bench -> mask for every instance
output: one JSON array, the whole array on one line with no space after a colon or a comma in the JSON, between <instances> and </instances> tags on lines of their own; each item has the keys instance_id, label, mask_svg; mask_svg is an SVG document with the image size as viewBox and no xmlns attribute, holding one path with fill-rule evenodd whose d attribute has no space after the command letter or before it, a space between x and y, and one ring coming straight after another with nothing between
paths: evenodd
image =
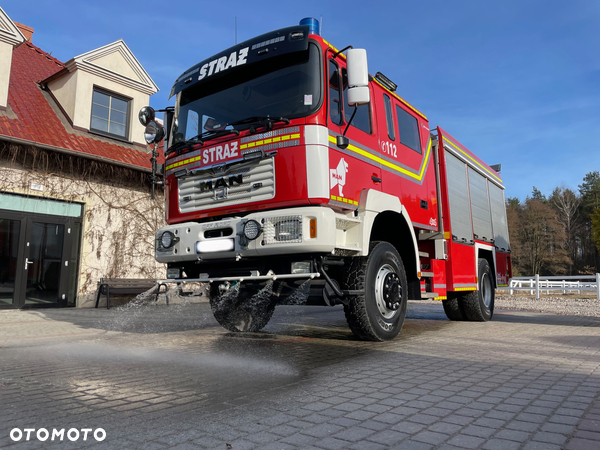
<instances>
[{"instance_id":1,"label":"bench","mask_svg":"<svg viewBox=\"0 0 600 450\"><path fill-rule=\"evenodd\" d=\"M122 278L101 278L98 284L97 298L96 301L95 308L98 308L101 295L105 295L107 300L107 309L110 309L110 294L140 294L149 290L157 285L156 280L152 279ZM164 292L166 295L168 288L167 284L159 283L157 292L156 293L156 301L158 301L158 297L161 292L161 287L165 288ZM167 305L170 303L167 296L166 301Z\"/></svg>"}]
</instances>

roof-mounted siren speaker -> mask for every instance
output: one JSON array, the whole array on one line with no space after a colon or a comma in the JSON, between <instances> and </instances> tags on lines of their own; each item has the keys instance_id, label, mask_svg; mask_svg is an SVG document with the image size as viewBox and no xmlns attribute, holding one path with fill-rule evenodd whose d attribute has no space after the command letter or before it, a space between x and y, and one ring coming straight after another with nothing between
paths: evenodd
<instances>
[{"instance_id":1,"label":"roof-mounted siren speaker","mask_svg":"<svg viewBox=\"0 0 600 450\"><path fill-rule=\"evenodd\" d=\"M307 25L309 28L309 34L317 35L320 36L320 25L318 20L314 18L302 18L299 24L302 25Z\"/></svg>"}]
</instances>

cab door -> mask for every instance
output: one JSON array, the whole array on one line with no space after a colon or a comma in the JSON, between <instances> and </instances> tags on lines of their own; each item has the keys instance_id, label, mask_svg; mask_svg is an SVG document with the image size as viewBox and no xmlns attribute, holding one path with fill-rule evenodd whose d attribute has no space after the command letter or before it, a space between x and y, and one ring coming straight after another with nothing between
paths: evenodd
<instances>
[{"instance_id":1,"label":"cab door","mask_svg":"<svg viewBox=\"0 0 600 450\"><path fill-rule=\"evenodd\" d=\"M372 189L381 190L381 171L373 158L377 141L371 104L359 106L352 119L355 108L348 106L347 101L348 82L345 64L340 58L329 58L328 67L328 93L330 141L329 167L330 177L330 205L351 209L357 209L361 193L365 189ZM345 149L338 148L335 143L335 136L343 134L344 130L351 144Z\"/></svg>"}]
</instances>

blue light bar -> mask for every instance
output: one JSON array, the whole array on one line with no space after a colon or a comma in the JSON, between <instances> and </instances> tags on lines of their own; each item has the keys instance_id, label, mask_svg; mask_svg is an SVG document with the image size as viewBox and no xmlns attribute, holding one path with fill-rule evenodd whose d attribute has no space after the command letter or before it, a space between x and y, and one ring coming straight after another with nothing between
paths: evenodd
<instances>
[{"instance_id":1,"label":"blue light bar","mask_svg":"<svg viewBox=\"0 0 600 450\"><path fill-rule=\"evenodd\" d=\"M319 35L320 37L320 27L319 22L317 19L313 18L304 18L300 21L299 25L307 25L309 28L309 34Z\"/></svg>"}]
</instances>

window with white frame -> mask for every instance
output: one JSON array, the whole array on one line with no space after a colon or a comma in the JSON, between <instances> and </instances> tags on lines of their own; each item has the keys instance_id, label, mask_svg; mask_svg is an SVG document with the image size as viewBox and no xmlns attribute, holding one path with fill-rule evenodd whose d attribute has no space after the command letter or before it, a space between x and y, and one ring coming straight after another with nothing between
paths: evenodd
<instances>
[{"instance_id":1,"label":"window with white frame","mask_svg":"<svg viewBox=\"0 0 600 450\"><path fill-rule=\"evenodd\" d=\"M91 121L90 130L97 131L123 138L127 138L128 123L129 115L129 99L95 88L94 87L92 103Z\"/></svg>"}]
</instances>

